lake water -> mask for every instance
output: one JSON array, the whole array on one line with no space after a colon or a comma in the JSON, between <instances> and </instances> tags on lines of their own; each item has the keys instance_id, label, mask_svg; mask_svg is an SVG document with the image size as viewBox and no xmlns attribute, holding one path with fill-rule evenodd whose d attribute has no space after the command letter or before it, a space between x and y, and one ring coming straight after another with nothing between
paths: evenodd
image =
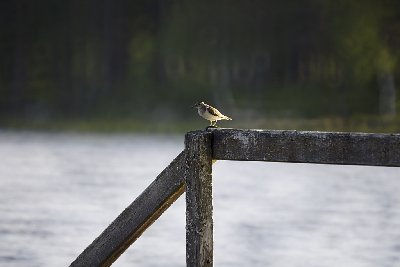
<instances>
[{"instance_id":1,"label":"lake water","mask_svg":"<svg viewBox=\"0 0 400 267\"><path fill-rule=\"evenodd\" d=\"M213 165L215 266L236 266L323 267L328 266L377 267L400 266L400 168L345 166L220 161ZM68 266L104 229L128 205L143 191L183 148L183 136L74 134L0 132L0 266L22 267L31 266ZM152 267L185 266L185 203L183 196L160 217L112 266L135 266Z\"/></svg>"}]
</instances>

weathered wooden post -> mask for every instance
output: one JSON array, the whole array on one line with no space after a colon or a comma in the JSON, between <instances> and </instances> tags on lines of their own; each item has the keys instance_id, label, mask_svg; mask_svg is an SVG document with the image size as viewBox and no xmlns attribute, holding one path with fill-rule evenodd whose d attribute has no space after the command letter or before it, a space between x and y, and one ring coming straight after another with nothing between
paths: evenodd
<instances>
[{"instance_id":1,"label":"weathered wooden post","mask_svg":"<svg viewBox=\"0 0 400 267\"><path fill-rule=\"evenodd\" d=\"M213 266L213 247L212 190L212 146L211 141L212 137L212 133L205 131L195 131L186 134L185 142L186 156L185 169L186 191L186 258L187 266L194 267Z\"/></svg>"}]
</instances>

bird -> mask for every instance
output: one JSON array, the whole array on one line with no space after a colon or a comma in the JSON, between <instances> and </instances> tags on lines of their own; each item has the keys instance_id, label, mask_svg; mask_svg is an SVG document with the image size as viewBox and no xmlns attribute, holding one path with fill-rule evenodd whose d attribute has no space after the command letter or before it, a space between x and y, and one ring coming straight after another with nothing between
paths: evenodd
<instances>
[{"instance_id":1,"label":"bird","mask_svg":"<svg viewBox=\"0 0 400 267\"><path fill-rule=\"evenodd\" d=\"M217 109L203 102L200 102L192 106L192 108L197 108L198 114L205 119L210 121L210 126L213 127L217 127L216 124L218 120L233 120L229 117L224 115Z\"/></svg>"}]
</instances>

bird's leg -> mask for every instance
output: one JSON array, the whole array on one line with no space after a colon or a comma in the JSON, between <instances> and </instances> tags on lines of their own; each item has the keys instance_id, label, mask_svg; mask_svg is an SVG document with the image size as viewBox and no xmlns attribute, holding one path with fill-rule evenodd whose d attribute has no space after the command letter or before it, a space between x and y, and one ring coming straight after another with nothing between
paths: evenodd
<instances>
[{"instance_id":1,"label":"bird's leg","mask_svg":"<svg viewBox=\"0 0 400 267\"><path fill-rule=\"evenodd\" d=\"M216 121L212 121L211 119L210 124L207 128L207 129L210 128L216 128L217 126L216 125Z\"/></svg>"},{"instance_id":2,"label":"bird's leg","mask_svg":"<svg viewBox=\"0 0 400 267\"><path fill-rule=\"evenodd\" d=\"M208 128L213 128L214 126L213 125L213 121L210 120L210 125L206 127L206 130L210 129Z\"/></svg>"}]
</instances>

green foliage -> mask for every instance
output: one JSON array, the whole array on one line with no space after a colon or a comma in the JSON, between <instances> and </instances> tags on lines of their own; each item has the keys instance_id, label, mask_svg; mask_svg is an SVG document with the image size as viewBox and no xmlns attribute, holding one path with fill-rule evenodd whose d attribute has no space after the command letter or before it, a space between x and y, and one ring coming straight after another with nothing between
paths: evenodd
<instances>
[{"instance_id":1,"label":"green foliage","mask_svg":"<svg viewBox=\"0 0 400 267\"><path fill-rule=\"evenodd\" d=\"M359 114L378 114L381 104L379 97L384 89L377 79L384 73L398 83L400 75L398 64L400 41L400 3L395 0L376 1L372 0L281 1L277 0L231 1L160 0L122 1L81 1L75 0L64 2L51 0L29 1L4 0L0 12L3 26L0 30L0 91L2 95L0 102L0 116L74 118L118 116L122 118L140 117L147 113L146 120L161 117L177 119L187 117L186 107L199 100L206 100L231 109L252 109L261 114L283 114L308 117L331 116L350 117Z\"/></svg>"}]
</instances>

